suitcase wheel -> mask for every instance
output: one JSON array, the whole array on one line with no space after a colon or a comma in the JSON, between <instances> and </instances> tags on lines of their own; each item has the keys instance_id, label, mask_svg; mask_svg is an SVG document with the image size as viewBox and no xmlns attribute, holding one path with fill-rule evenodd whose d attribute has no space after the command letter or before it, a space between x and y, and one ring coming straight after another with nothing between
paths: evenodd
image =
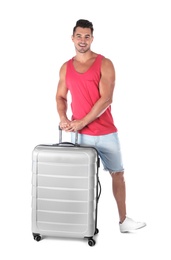
<instances>
[{"instance_id":1,"label":"suitcase wheel","mask_svg":"<svg viewBox=\"0 0 171 260\"><path fill-rule=\"evenodd\" d=\"M35 239L38 243L42 238L39 234L33 234L34 241Z\"/></svg>"},{"instance_id":2,"label":"suitcase wheel","mask_svg":"<svg viewBox=\"0 0 171 260\"><path fill-rule=\"evenodd\" d=\"M94 235L98 234L99 232L98 228L96 228Z\"/></svg>"},{"instance_id":3,"label":"suitcase wheel","mask_svg":"<svg viewBox=\"0 0 171 260\"><path fill-rule=\"evenodd\" d=\"M93 238L90 238L88 241L88 245L90 246L94 246L96 242L95 241Z\"/></svg>"}]
</instances>

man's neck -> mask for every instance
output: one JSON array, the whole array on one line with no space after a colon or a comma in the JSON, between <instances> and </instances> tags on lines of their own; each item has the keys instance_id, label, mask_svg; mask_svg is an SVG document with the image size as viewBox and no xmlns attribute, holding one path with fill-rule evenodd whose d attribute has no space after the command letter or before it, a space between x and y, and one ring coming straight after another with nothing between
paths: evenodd
<instances>
[{"instance_id":1,"label":"man's neck","mask_svg":"<svg viewBox=\"0 0 171 260\"><path fill-rule=\"evenodd\" d=\"M74 58L75 60L80 62L83 63L84 63L90 59L94 56L94 52L92 52L91 50L85 53L82 53L76 52L76 56Z\"/></svg>"}]
</instances>

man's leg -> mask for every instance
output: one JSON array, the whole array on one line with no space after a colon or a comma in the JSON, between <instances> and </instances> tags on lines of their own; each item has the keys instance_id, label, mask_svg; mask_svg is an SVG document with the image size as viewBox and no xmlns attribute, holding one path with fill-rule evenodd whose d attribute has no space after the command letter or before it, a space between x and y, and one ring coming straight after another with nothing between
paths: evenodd
<instances>
[{"instance_id":1,"label":"man's leg","mask_svg":"<svg viewBox=\"0 0 171 260\"><path fill-rule=\"evenodd\" d=\"M127 232L131 232L146 226L146 223L142 222L137 222L130 218L126 217L126 191L124 177L124 172L118 172L114 173L115 172L111 173L112 178L112 182L113 194L116 200L116 204L117 203L120 220L119 227L120 225L120 231L123 233Z\"/></svg>"},{"instance_id":2,"label":"man's leg","mask_svg":"<svg viewBox=\"0 0 171 260\"><path fill-rule=\"evenodd\" d=\"M116 173L111 173L112 179L112 184L113 194L115 198L117 205L120 219L120 223L121 223L125 220L126 216L126 191L124 177L124 172L118 172Z\"/></svg>"}]
</instances>

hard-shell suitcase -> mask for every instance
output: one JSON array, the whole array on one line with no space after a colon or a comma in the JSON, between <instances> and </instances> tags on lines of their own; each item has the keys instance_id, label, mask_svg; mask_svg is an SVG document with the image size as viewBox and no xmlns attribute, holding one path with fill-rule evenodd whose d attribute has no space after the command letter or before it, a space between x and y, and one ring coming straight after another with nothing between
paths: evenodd
<instances>
[{"instance_id":1,"label":"hard-shell suitcase","mask_svg":"<svg viewBox=\"0 0 171 260\"><path fill-rule=\"evenodd\" d=\"M60 135L60 140L58 144L37 145L34 149L32 155L32 231L33 237L36 241L40 241L43 236L69 237L76 238L87 238L90 246L95 245L94 235L98 233L97 224L97 208L101 190L98 174L99 162L99 158L97 150L95 148L86 146L79 146L77 143L77 134L76 137L76 143L62 142L62 131L59 131Z\"/></svg>"}]
</instances>

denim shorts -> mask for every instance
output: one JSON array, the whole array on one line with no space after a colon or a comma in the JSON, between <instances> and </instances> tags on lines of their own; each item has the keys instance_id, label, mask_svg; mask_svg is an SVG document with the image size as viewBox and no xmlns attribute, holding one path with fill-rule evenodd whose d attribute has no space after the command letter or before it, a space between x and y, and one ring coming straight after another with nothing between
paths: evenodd
<instances>
[{"instance_id":1,"label":"denim shorts","mask_svg":"<svg viewBox=\"0 0 171 260\"><path fill-rule=\"evenodd\" d=\"M111 172L109 173L123 172L124 170L123 166L122 157L119 139L118 135L118 131L110 134L98 136L94 136L82 134L78 134L78 144L83 145L87 145L95 148L98 152L105 170ZM72 143L75 143L75 133L71 133L71 139Z\"/></svg>"}]
</instances>

